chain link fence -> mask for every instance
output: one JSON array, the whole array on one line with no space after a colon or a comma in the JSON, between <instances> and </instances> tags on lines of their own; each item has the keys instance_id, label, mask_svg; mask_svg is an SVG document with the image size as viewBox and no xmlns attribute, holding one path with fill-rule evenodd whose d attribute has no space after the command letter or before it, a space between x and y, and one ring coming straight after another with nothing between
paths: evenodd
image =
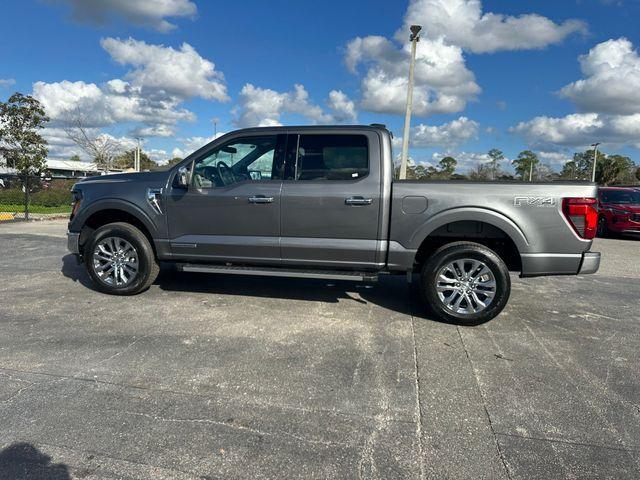
<instances>
[{"instance_id":1,"label":"chain link fence","mask_svg":"<svg viewBox=\"0 0 640 480\"><path fill-rule=\"evenodd\" d=\"M70 191L73 184L77 182L79 178L47 178L32 176L10 175L0 175L0 222L60 218L68 216L71 211L72 196Z\"/></svg>"}]
</instances>

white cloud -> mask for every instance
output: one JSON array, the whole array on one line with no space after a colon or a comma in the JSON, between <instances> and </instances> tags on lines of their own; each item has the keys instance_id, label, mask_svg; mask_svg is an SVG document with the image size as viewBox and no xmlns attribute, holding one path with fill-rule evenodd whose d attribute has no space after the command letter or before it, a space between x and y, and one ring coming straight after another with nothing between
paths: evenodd
<instances>
[{"instance_id":1,"label":"white cloud","mask_svg":"<svg viewBox=\"0 0 640 480\"><path fill-rule=\"evenodd\" d=\"M202 136L194 136L186 138L180 139L181 147L175 147L172 151L171 157L178 157L185 158L192 153L214 140L220 137L226 133L223 132L218 132L214 137L214 135L206 137Z\"/></svg>"},{"instance_id":2,"label":"white cloud","mask_svg":"<svg viewBox=\"0 0 640 480\"><path fill-rule=\"evenodd\" d=\"M421 165L426 167L431 166L435 166L435 165L428 161L423 159L416 161L410 154L407 159L407 162L408 166L412 166ZM394 158L394 167L396 167L400 166L401 162L401 153L397 153Z\"/></svg>"},{"instance_id":3,"label":"white cloud","mask_svg":"<svg viewBox=\"0 0 640 480\"><path fill-rule=\"evenodd\" d=\"M510 131L524 136L530 145L540 148L545 148L553 151L559 147L579 147L586 148L596 140L617 147L627 145L640 146L640 113L631 115L607 115L595 113L579 113L560 117L552 117L540 116L512 127Z\"/></svg>"},{"instance_id":4,"label":"white cloud","mask_svg":"<svg viewBox=\"0 0 640 480\"><path fill-rule=\"evenodd\" d=\"M108 38L102 40L101 44L114 60L124 65L130 65L134 68L126 74L124 79L116 78L99 85L80 81L73 82L66 80L51 83L37 82L33 85L33 95L42 102L51 119L53 127L63 126L75 117L80 116L88 127L105 127L127 124L131 135L144 137L157 136L166 137L173 136L177 122L195 120L195 115L181 106L185 100L197 96L206 99L224 101L228 99L222 73L215 70L214 64L200 56L189 44L183 44L179 50L159 45L152 45L129 38L125 40Z\"/></svg>"},{"instance_id":5,"label":"white cloud","mask_svg":"<svg viewBox=\"0 0 640 480\"><path fill-rule=\"evenodd\" d=\"M444 152L436 152L432 154L431 163L436 164L443 158L447 156L450 156L456 159L457 163L456 172L460 173L468 171L477 167L478 164L487 164L491 159L487 153L467 152L464 151L456 152L448 150ZM503 164L507 165L507 159Z\"/></svg>"},{"instance_id":6,"label":"white cloud","mask_svg":"<svg viewBox=\"0 0 640 480\"><path fill-rule=\"evenodd\" d=\"M339 90L333 90L329 93L329 97L327 101L327 106L333 111L333 115L337 123L356 122L357 120L357 115L354 102L348 98L346 94Z\"/></svg>"},{"instance_id":7,"label":"white cloud","mask_svg":"<svg viewBox=\"0 0 640 480\"><path fill-rule=\"evenodd\" d=\"M640 112L640 57L630 41L625 38L607 40L597 45L586 54L579 57L582 71L586 78L581 79L566 86L560 90L560 94L574 102L579 110L586 112L593 112L615 114L631 114Z\"/></svg>"},{"instance_id":8,"label":"white cloud","mask_svg":"<svg viewBox=\"0 0 640 480\"><path fill-rule=\"evenodd\" d=\"M570 155L565 152L561 151L540 151L536 152L538 156L542 161L542 162L550 164L552 166L561 166L573 159Z\"/></svg>"},{"instance_id":9,"label":"white cloud","mask_svg":"<svg viewBox=\"0 0 640 480\"><path fill-rule=\"evenodd\" d=\"M93 160L71 140L62 128L55 128L47 127L40 132L48 144L47 147L49 151L48 158L67 160L77 154L81 160L89 162ZM129 151L133 149L137 146L137 139L124 136L117 137L106 133L99 134L100 130L96 128L88 128L88 135L98 135L106 137L117 142L121 152ZM170 157L166 150L160 149L146 148L142 147L143 151L154 161L161 165L166 163Z\"/></svg>"},{"instance_id":10,"label":"white cloud","mask_svg":"<svg viewBox=\"0 0 640 480\"><path fill-rule=\"evenodd\" d=\"M174 129L167 125L159 124L160 125L155 125L143 127L139 127L134 129L130 132L133 137L140 137L144 138L149 137L172 137L175 133Z\"/></svg>"},{"instance_id":11,"label":"white cloud","mask_svg":"<svg viewBox=\"0 0 640 480\"><path fill-rule=\"evenodd\" d=\"M144 149L144 153L148 155L150 159L159 164L159 165L163 165L167 163L170 159L168 154L165 150L161 149Z\"/></svg>"},{"instance_id":12,"label":"white cloud","mask_svg":"<svg viewBox=\"0 0 640 480\"><path fill-rule=\"evenodd\" d=\"M85 160L90 160L82 150L71 140L67 136L63 129L47 127L41 130L40 133L47 142L48 154L48 158L61 159L68 159L74 155L76 155Z\"/></svg>"},{"instance_id":13,"label":"white cloud","mask_svg":"<svg viewBox=\"0 0 640 480\"><path fill-rule=\"evenodd\" d=\"M410 145L414 148L441 147L454 147L464 142L477 137L479 124L463 116L455 120L438 126L432 126L421 124L416 126L411 129L410 138Z\"/></svg>"},{"instance_id":14,"label":"white cloud","mask_svg":"<svg viewBox=\"0 0 640 480\"><path fill-rule=\"evenodd\" d=\"M130 65L135 68L125 76L133 85L141 88L165 92L169 95L184 99L194 97L223 101L228 100L223 74L215 69L214 63L200 56L192 46L186 43L182 44L179 50L161 45L155 45L129 38L125 40L114 38L106 38L101 40L101 45L111 56L115 61L123 65Z\"/></svg>"},{"instance_id":15,"label":"white cloud","mask_svg":"<svg viewBox=\"0 0 640 480\"><path fill-rule=\"evenodd\" d=\"M405 16L405 24L402 30L396 35L404 41L410 24L419 24L423 26L424 37L433 39L444 38L446 43L458 46L473 53L484 53L505 50L519 50L543 48L561 41L572 33L586 33L586 27L583 21L571 20L558 24L545 17L535 14L525 14L517 16L508 16L489 12L483 13L481 0L411 0Z\"/></svg>"},{"instance_id":16,"label":"white cloud","mask_svg":"<svg viewBox=\"0 0 640 480\"><path fill-rule=\"evenodd\" d=\"M464 109L467 102L475 99L480 92L480 87L476 84L474 74L466 68L461 48L456 46L446 45L442 39L433 40L425 39L417 44L413 106L414 113L419 116L436 113L455 113ZM390 40L380 36L370 36L362 38L355 38L348 44L345 59L347 66L352 72L357 72L358 65L366 65L367 71L361 83L362 98L361 107L367 110L382 113L403 113L405 108L408 82L407 77L410 50L407 43L400 49Z\"/></svg>"},{"instance_id":17,"label":"white cloud","mask_svg":"<svg viewBox=\"0 0 640 480\"><path fill-rule=\"evenodd\" d=\"M68 159L74 155L78 155L82 160L89 161L93 160L68 137L63 128L47 127L39 132L47 142L47 147L49 151L48 158L59 159ZM97 128L88 128L86 133L90 136L100 138L104 137L116 142L120 151L122 152L133 149L138 144L135 139L125 136L117 136L102 132Z\"/></svg>"},{"instance_id":18,"label":"white cloud","mask_svg":"<svg viewBox=\"0 0 640 480\"><path fill-rule=\"evenodd\" d=\"M446 150L445 151L432 153L430 158L421 158L416 160L409 156L409 165L421 165L427 167L437 167L440 161L445 157L449 156L454 158L457 162L456 173L463 173L476 168L478 164L486 164L491 160L488 154L484 153ZM400 158L400 154L396 155L395 164L399 166ZM506 159L503 164L506 165L508 161Z\"/></svg>"},{"instance_id":19,"label":"white cloud","mask_svg":"<svg viewBox=\"0 0 640 480\"><path fill-rule=\"evenodd\" d=\"M355 106L343 92L335 90L330 92L327 102L330 112L326 112L319 106L311 102L308 93L303 85L296 84L291 92L278 92L274 90L258 87L251 84L246 84L239 93L238 106L232 111L236 117L234 123L239 127L262 126L276 126L281 124L280 119L283 114L298 114L314 124L320 124L341 123L356 120Z\"/></svg>"},{"instance_id":20,"label":"white cloud","mask_svg":"<svg viewBox=\"0 0 640 480\"><path fill-rule=\"evenodd\" d=\"M70 4L72 18L78 22L99 25L103 25L115 17L119 17L133 24L150 27L163 32L170 31L176 27L165 18L180 17L194 18L197 12L197 6L190 0L48 0L52 3Z\"/></svg>"},{"instance_id":21,"label":"white cloud","mask_svg":"<svg viewBox=\"0 0 640 480\"><path fill-rule=\"evenodd\" d=\"M561 147L576 147L585 148L597 140L615 147L630 146L640 146L640 58L633 46L627 39L622 38L601 43L590 50L588 54L579 57L582 71L586 77L570 84L561 89L560 94L574 102L580 112L561 117L540 116L512 127L510 131L524 136L530 145L554 151Z\"/></svg>"},{"instance_id":22,"label":"white cloud","mask_svg":"<svg viewBox=\"0 0 640 480\"><path fill-rule=\"evenodd\" d=\"M63 124L79 114L90 127L101 127L128 122L140 122L150 125L171 125L182 120L194 120L194 115L187 110L179 108L180 100L170 97L156 98L152 95L144 95L141 89L117 79L100 86L93 83L63 81L54 83L36 82L33 86L33 94L44 106L54 125Z\"/></svg>"},{"instance_id":23,"label":"white cloud","mask_svg":"<svg viewBox=\"0 0 640 480\"><path fill-rule=\"evenodd\" d=\"M395 42L382 36L357 37L348 43L345 55L345 62L351 73L358 74L358 66L365 65L365 72L361 81L361 107L372 112L401 114L405 109L410 46L408 38L408 27L412 24L423 24L422 40L417 44L413 108L415 115L422 116L437 113L456 113L464 110L468 102L475 100L481 91L472 72L466 66L463 52L484 53L502 50L517 50L541 48L560 41L573 32L586 32L584 23L573 19L559 25L541 15L529 14L516 17L482 12L481 0L411 0L404 17L404 25L395 36Z\"/></svg>"},{"instance_id":24,"label":"white cloud","mask_svg":"<svg viewBox=\"0 0 640 480\"><path fill-rule=\"evenodd\" d=\"M15 83L15 79L10 78L4 79L5 78L0 78L0 88L9 87L14 85Z\"/></svg>"}]
</instances>

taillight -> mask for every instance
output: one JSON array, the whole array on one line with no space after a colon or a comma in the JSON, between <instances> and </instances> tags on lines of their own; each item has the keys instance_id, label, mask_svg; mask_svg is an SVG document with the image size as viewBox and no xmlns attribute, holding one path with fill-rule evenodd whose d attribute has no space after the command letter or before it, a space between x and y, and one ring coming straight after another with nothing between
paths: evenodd
<instances>
[{"instance_id":1,"label":"taillight","mask_svg":"<svg viewBox=\"0 0 640 480\"><path fill-rule=\"evenodd\" d=\"M563 212L565 216L575 231L581 238L588 239L592 239L596 236L598 217L598 212L595 198L564 198L562 206Z\"/></svg>"}]
</instances>

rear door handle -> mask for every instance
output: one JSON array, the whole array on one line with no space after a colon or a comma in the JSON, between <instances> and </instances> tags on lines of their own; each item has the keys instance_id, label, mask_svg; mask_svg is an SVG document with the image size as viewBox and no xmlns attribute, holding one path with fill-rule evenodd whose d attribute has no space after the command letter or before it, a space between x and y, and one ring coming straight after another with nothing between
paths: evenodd
<instances>
[{"instance_id":1,"label":"rear door handle","mask_svg":"<svg viewBox=\"0 0 640 480\"><path fill-rule=\"evenodd\" d=\"M345 199L345 204L350 205L358 206L363 205L368 205L372 204L372 198L365 198L361 196L353 196Z\"/></svg>"},{"instance_id":2,"label":"rear door handle","mask_svg":"<svg viewBox=\"0 0 640 480\"><path fill-rule=\"evenodd\" d=\"M263 195L256 195L248 198L249 203L258 204L262 204L271 203L274 201L274 197L267 197Z\"/></svg>"}]
</instances>

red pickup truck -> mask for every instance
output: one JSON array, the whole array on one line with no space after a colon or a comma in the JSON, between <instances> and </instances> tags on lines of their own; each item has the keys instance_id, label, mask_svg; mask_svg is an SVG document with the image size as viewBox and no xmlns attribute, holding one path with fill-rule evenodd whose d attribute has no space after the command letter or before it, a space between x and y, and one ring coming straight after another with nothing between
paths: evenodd
<instances>
[{"instance_id":1,"label":"red pickup truck","mask_svg":"<svg viewBox=\"0 0 640 480\"><path fill-rule=\"evenodd\" d=\"M632 187L601 187L598 192L599 204L598 236L602 237L612 234L623 234L636 233L640 234L640 187L636 188Z\"/></svg>"}]
</instances>

